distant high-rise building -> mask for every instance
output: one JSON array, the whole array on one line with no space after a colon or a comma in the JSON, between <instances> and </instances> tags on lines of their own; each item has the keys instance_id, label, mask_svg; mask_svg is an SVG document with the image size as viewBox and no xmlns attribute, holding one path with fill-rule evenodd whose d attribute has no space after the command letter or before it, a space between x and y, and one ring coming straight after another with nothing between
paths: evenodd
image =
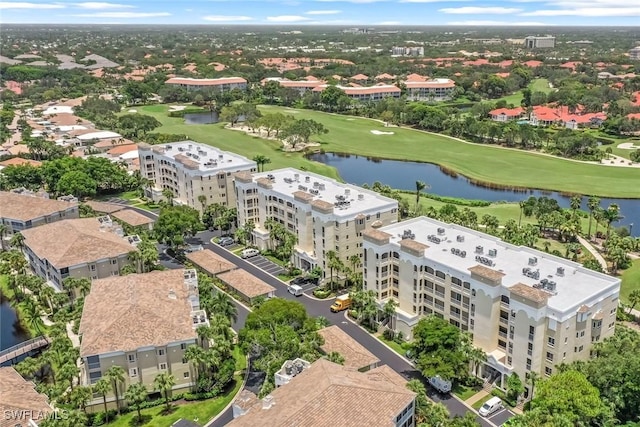
<instances>
[{"instance_id":1,"label":"distant high-rise building","mask_svg":"<svg viewBox=\"0 0 640 427\"><path fill-rule=\"evenodd\" d=\"M629 50L629 58L633 60L640 60L640 46L637 46Z\"/></svg>"},{"instance_id":2,"label":"distant high-rise building","mask_svg":"<svg viewBox=\"0 0 640 427\"><path fill-rule=\"evenodd\" d=\"M394 46L391 50L392 56L424 56L424 47L420 46Z\"/></svg>"},{"instance_id":3,"label":"distant high-rise building","mask_svg":"<svg viewBox=\"0 0 640 427\"><path fill-rule=\"evenodd\" d=\"M556 38L552 36L529 36L525 38L525 47L529 49L544 48L554 48L555 46Z\"/></svg>"}]
</instances>

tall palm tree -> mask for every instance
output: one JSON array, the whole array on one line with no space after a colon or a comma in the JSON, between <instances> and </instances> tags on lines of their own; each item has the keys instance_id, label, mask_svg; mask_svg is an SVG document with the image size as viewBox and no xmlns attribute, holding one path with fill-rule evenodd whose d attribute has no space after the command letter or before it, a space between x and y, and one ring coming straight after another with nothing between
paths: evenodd
<instances>
[{"instance_id":1,"label":"tall palm tree","mask_svg":"<svg viewBox=\"0 0 640 427\"><path fill-rule=\"evenodd\" d=\"M124 396L128 403L136 408L138 416L138 424L142 421L141 409L141 405L147 400L148 394L147 388L144 384L140 383L132 383L127 389Z\"/></svg>"},{"instance_id":2,"label":"tall palm tree","mask_svg":"<svg viewBox=\"0 0 640 427\"><path fill-rule=\"evenodd\" d=\"M391 299L388 299L383 308L383 311L390 324L389 327L392 331L395 330L393 323L393 319L395 316L396 312L396 308L398 304L394 299L390 298Z\"/></svg>"},{"instance_id":3,"label":"tall palm tree","mask_svg":"<svg viewBox=\"0 0 640 427\"><path fill-rule=\"evenodd\" d=\"M174 196L173 192L169 189L163 189L162 191L162 195L168 204L172 206L173 204Z\"/></svg>"},{"instance_id":4,"label":"tall palm tree","mask_svg":"<svg viewBox=\"0 0 640 427\"><path fill-rule=\"evenodd\" d=\"M591 229L592 221L594 217L594 212L599 208L600 204L600 198L594 196L590 196L588 200L587 205L588 208L590 213L589 219L588 232L588 236L590 239L591 235Z\"/></svg>"},{"instance_id":5,"label":"tall palm tree","mask_svg":"<svg viewBox=\"0 0 640 427\"><path fill-rule=\"evenodd\" d=\"M231 297L227 294L223 292L217 291L214 295L212 299L211 305L213 312L221 315L226 318L231 322L236 322L237 320L238 310Z\"/></svg>"},{"instance_id":6,"label":"tall palm tree","mask_svg":"<svg viewBox=\"0 0 640 427\"><path fill-rule=\"evenodd\" d=\"M640 304L640 289L635 289L630 293L628 298L630 305L629 310L629 314L632 314L631 313L637 304Z\"/></svg>"},{"instance_id":7,"label":"tall palm tree","mask_svg":"<svg viewBox=\"0 0 640 427\"><path fill-rule=\"evenodd\" d=\"M82 277L84 278L79 278L77 282L77 288L84 299L89 292L91 288L91 282L89 279Z\"/></svg>"},{"instance_id":8,"label":"tall palm tree","mask_svg":"<svg viewBox=\"0 0 640 427\"><path fill-rule=\"evenodd\" d=\"M122 412L120 410L119 391L121 386L125 381L125 372L122 367L117 365L112 365L106 372L106 378L108 378L111 383L114 393L116 402L116 406L118 415Z\"/></svg>"},{"instance_id":9,"label":"tall palm tree","mask_svg":"<svg viewBox=\"0 0 640 427\"><path fill-rule=\"evenodd\" d=\"M427 184L422 181L417 181L415 182L416 190L416 209L419 205L419 201L422 190L429 188Z\"/></svg>"},{"instance_id":10,"label":"tall palm tree","mask_svg":"<svg viewBox=\"0 0 640 427\"><path fill-rule=\"evenodd\" d=\"M202 194L198 196L198 201L201 203L202 207L202 211L204 212L206 208L207 204L207 196Z\"/></svg>"},{"instance_id":11,"label":"tall palm tree","mask_svg":"<svg viewBox=\"0 0 640 427\"><path fill-rule=\"evenodd\" d=\"M612 203L603 211L603 218L607 223L607 228L606 235L608 239L610 235L611 226L613 222L617 222L624 217L620 214L620 209L618 204Z\"/></svg>"},{"instance_id":12,"label":"tall palm tree","mask_svg":"<svg viewBox=\"0 0 640 427\"><path fill-rule=\"evenodd\" d=\"M20 250L22 250L24 246L24 236L19 232L14 232L14 233L10 240L10 246Z\"/></svg>"},{"instance_id":13,"label":"tall palm tree","mask_svg":"<svg viewBox=\"0 0 640 427\"><path fill-rule=\"evenodd\" d=\"M333 289L334 280L333 282L334 275L334 271L340 271L343 267L343 263L338 257L337 253L332 250L326 252L327 266L329 267L330 273L329 282L330 280L330 288Z\"/></svg>"},{"instance_id":14,"label":"tall palm tree","mask_svg":"<svg viewBox=\"0 0 640 427\"><path fill-rule=\"evenodd\" d=\"M195 379L194 383L197 384L199 379L200 368L204 360L204 352L203 348L197 345L191 345L184 351L184 356L187 361L191 362L194 368L195 374Z\"/></svg>"},{"instance_id":15,"label":"tall palm tree","mask_svg":"<svg viewBox=\"0 0 640 427\"><path fill-rule=\"evenodd\" d=\"M33 298L26 298L22 304L23 310L23 314L28 325L34 329L37 334L40 334L44 325L41 317L42 315L40 307Z\"/></svg>"},{"instance_id":16,"label":"tall palm tree","mask_svg":"<svg viewBox=\"0 0 640 427\"><path fill-rule=\"evenodd\" d=\"M169 393L172 389L172 388L176 383L175 378L170 374L166 372L160 372L154 379L154 390L157 390L164 394L167 412L170 407L169 397Z\"/></svg>"},{"instance_id":17,"label":"tall palm tree","mask_svg":"<svg viewBox=\"0 0 640 427\"><path fill-rule=\"evenodd\" d=\"M576 196L572 196L570 200L570 206L571 210L576 211L579 209L580 209L582 202L582 197L578 195L574 195Z\"/></svg>"},{"instance_id":18,"label":"tall palm tree","mask_svg":"<svg viewBox=\"0 0 640 427\"><path fill-rule=\"evenodd\" d=\"M135 264L137 273L141 273L143 272L142 263L142 253L138 250L133 250L128 253L127 260L134 264Z\"/></svg>"},{"instance_id":19,"label":"tall palm tree","mask_svg":"<svg viewBox=\"0 0 640 427\"><path fill-rule=\"evenodd\" d=\"M87 405L91 399L92 395L92 388L84 386L77 386L71 393L70 400L74 405L78 409L82 410L86 415L86 409Z\"/></svg>"},{"instance_id":20,"label":"tall palm tree","mask_svg":"<svg viewBox=\"0 0 640 427\"><path fill-rule=\"evenodd\" d=\"M105 424L108 424L108 410L106 397L109 392L112 388L110 383L107 378L103 377L103 378L99 379L93 387L94 391L99 394L102 395L105 414Z\"/></svg>"},{"instance_id":21,"label":"tall palm tree","mask_svg":"<svg viewBox=\"0 0 640 427\"><path fill-rule=\"evenodd\" d=\"M533 371L528 371L526 375L525 379L527 383L531 384L531 388L528 396L530 400L533 399L535 386L536 383L540 377L540 376L537 372Z\"/></svg>"},{"instance_id":22,"label":"tall palm tree","mask_svg":"<svg viewBox=\"0 0 640 427\"><path fill-rule=\"evenodd\" d=\"M8 230L8 226L4 224L0 224L0 250L3 251L5 250L5 236Z\"/></svg>"}]
</instances>

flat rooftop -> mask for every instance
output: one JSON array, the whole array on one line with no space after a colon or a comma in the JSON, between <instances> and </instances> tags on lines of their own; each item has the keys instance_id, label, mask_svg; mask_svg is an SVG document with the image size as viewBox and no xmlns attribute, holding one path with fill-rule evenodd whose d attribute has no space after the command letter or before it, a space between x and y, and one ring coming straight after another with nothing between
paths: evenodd
<instances>
[{"instance_id":1,"label":"flat rooftop","mask_svg":"<svg viewBox=\"0 0 640 427\"><path fill-rule=\"evenodd\" d=\"M524 289L522 285L529 287L529 294L535 300L541 295L548 296L547 305L550 309L562 312L575 311L585 302L592 297L620 286L619 279L587 269L577 263L540 251L525 247L511 245L495 237L457 225L444 223L427 217L419 217L382 227L376 231L389 234L389 242L396 245L408 240L404 234L407 230L414 234L413 243L419 243L425 246L424 257L430 259L466 274L472 269L476 273L491 278L501 280L502 286L522 295ZM555 282L555 291L543 289L538 285L544 281Z\"/></svg>"},{"instance_id":2,"label":"flat rooftop","mask_svg":"<svg viewBox=\"0 0 640 427\"><path fill-rule=\"evenodd\" d=\"M296 192L305 192L310 202L321 201L334 205L333 214L342 217L348 217L363 213L373 213L397 207L397 201L374 192L351 184L344 184L332 179L316 174L291 168L286 168L252 175L254 183L260 179L269 179L272 187L271 191L293 198Z\"/></svg>"},{"instance_id":3,"label":"flat rooftop","mask_svg":"<svg viewBox=\"0 0 640 427\"><path fill-rule=\"evenodd\" d=\"M183 141L179 142L150 146L146 144L140 144L139 149L140 157L144 156L146 150L151 150L175 161L181 163L190 169L212 174L222 171L236 171L240 169L248 169L257 167L255 162L237 154L221 150L215 147L209 145L197 143L193 141Z\"/></svg>"}]
</instances>

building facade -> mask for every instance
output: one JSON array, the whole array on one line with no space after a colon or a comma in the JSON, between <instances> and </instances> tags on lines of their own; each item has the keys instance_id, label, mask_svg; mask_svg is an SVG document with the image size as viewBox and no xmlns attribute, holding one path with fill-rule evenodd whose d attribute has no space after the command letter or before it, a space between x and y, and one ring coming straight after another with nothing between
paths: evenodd
<instances>
[{"instance_id":1,"label":"building facade","mask_svg":"<svg viewBox=\"0 0 640 427\"><path fill-rule=\"evenodd\" d=\"M79 332L81 337L80 354L82 361L80 377L82 386L92 385L105 376L110 367L119 366L125 371L125 381L120 388L123 392L131 383L143 383L151 393L154 389L153 382L156 375L164 371L172 375L176 382L171 391L185 391L194 385L196 376L192 366L185 358L185 351L189 346L198 345L197 326L210 325L206 312L200 308L196 270L177 269L101 279L93 282L91 290L85 301ZM94 395L91 405L103 405L102 395ZM107 395L108 402L114 402L114 394Z\"/></svg>"},{"instance_id":2,"label":"building facade","mask_svg":"<svg viewBox=\"0 0 640 427\"><path fill-rule=\"evenodd\" d=\"M398 204L396 200L385 197L375 192L351 185L339 183L323 176L290 168L286 168L259 174L236 174L235 187L239 225L250 221L254 222L253 242L260 248L265 250L270 244L269 233L265 227L265 222L271 217L297 236L297 243L294 249L293 261L295 266L304 270L319 266L326 270L326 253L333 250L344 263L349 266L348 258L353 255L362 256L362 232L369 227L378 227L396 222L398 217Z\"/></svg>"},{"instance_id":3,"label":"building facade","mask_svg":"<svg viewBox=\"0 0 640 427\"><path fill-rule=\"evenodd\" d=\"M516 371L522 379L530 371L549 377L558 364L587 359L593 344L613 335L621 280L585 268L579 264L532 249L508 244L495 237L459 226L440 222L426 217L421 217L377 229L364 231L364 287L375 292L381 308L389 298L399 303L393 325L411 339L413 328L422 316L435 315L472 334L474 345L487 353L487 362L478 373L504 389L507 376Z\"/></svg>"},{"instance_id":4,"label":"building facade","mask_svg":"<svg viewBox=\"0 0 640 427\"><path fill-rule=\"evenodd\" d=\"M202 211L205 205L218 204L231 207L235 206L235 194L233 190L233 174L240 171L257 172L257 166L255 162L237 154L223 151L211 146L190 141L173 143L156 145L140 144L139 148L140 168L141 175L152 182L152 187L145 189L146 195L155 201L166 200L162 190L169 190L173 194L174 202ZM205 199L205 203L201 202L202 195Z\"/></svg>"},{"instance_id":5,"label":"building facade","mask_svg":"<svg viewBox=\"0 0 640 427\"><path fill-rule=\"evenodd\" d=\"M247 82L245 79L238 77L227 77L211 79L205 79L187 78L175 77L167 80L164 84L176 86L185 88L189 91L205 90L210 89L221 92L227 92L236 89L243 90L247 90Z\"/></svg>"},{"instance_id":6,"label":"building facade","mask_svg":"<svg viewBox=\"0 0 640 427\"><path fill-rule=\"evenodd\" d=\"M552 36L529 36L525 38L525 47L529 49L546 48L554 48L555 46L556 38Z\"/></svg>"},{"instance_id":7,"label":"building facade","mask_svg":"<svg viewBox=\"0 0 640 427\"><path fill-rule=\"evenodd\" d=\"M373 86L346 86L336 85L336 87L342 90L346 95L348 97L354 100L362 102L376 102L388 97L399 98L401 95L401 91L397 86L381 83ZM315 92L321 92L330 85L323 84L315 87L312 91Z\"/></svg>"},{"instance_id":8,"label":"building facade","mask_svg":"<svg viewBox=\"0 0 640 427\"><path fill-rule=\"evenodd\" d=\"M69 202L62 200L55 200L33 195L10 192L0 192L0 224L6 225L5 235L10 235L17 231L21 232L28 229L66 219L79 218L79 209L77 201L73 202Z\"/></svg>"},{"instance_id":9,"label":"building facade","mask_svg":"<svg viewBox=\"0 0 640 427\"><path fill-rule=\"evenodd\" d=\"M635 48L630 49L628 53L631 60L640 60L640 46L633 47Z\"/></svg>"},{"instance_id":10,"label":"building facade","mask_svg":"<svg viewBox=\"0 0 640 427\"><path fill-rule=\"evenodd\" d=\"M407 99L411 101L444 101L452 98L455 87L455 83L452 79L439 78L435 79L422 81L406 81L404 82L406 89Z\"/></svg>"},{"instance_id":11,"label":"building facade","mask_svg":"<svg viewBox=\"0 0 640 427\"><path fill-rule=\"evenodd\" d=\"M22 231L24 242L24 250L28 260L31 271L36 275L44 279L57 290L62 291L62 281L67 277L80 278L87 278L93 280L119 275L122 268L130 264L129 253L137 249L125 238L122 228L112 223L109 217L91 218L70 219L43 225L39 227Z\"/></svg>"}]
</instances>

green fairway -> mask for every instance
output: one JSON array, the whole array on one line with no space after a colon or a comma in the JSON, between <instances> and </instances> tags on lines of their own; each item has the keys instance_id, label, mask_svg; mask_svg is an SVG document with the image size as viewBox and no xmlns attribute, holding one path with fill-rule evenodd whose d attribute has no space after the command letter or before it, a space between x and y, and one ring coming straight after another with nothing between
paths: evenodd
<instances>
[{"instance_id":1,"label":"green fairway","mask_svg":"<svg viewBox=\"0 0 640 427\"><path fill-rule=\"evenodd\" d=\"M620 294L620 298L623 303L628 304L629 300L628 299L629 295L632 291L636 289L640 289L640 259L635 259L630 267L622 272L622 280ZM637 306L636 309L640 309Z\"/></svg>"},{"instance_id":2,"label":"green fairway","mask_svg":"<svg viewBox=\"0 0 640 427\"><path fill-rule=\"evenodd\" d=\"M535 79L527 86L532 92L543 92L547 94L555 90L549 86L549 80L542 78ZM513 94L508 95L498 99L498 100L503 100L507 102L507 104L512 104L515 106L520 106L522 101L523 97L522 91L518 91Z\"/></svg>"},{"instance_id":3,"label":"green fairway","mask_svg":"<svg viewBox=\"0 0 640 427\"><path fill-rule=\"evenodd\" d=\"M338 152L390 159L423 161L442 165L477 181L505 186L543 189L607 197L640 198L640 188L637 184L640 177L640 169L609 167L572 161L534 153L485 145L467 143L442 135L427 133L405 128L385 127L380 122L364 118L353 117L307 110L297 110L273 106L260 106L263 112L278 111L293 115L297 118L310 118L322 123L329 129L328 133L315 138L326 152ZM332 177L338 176L335 169L305 159L301 154L281 152L279 143L245 135L241 131L225 130L222 125L185 125L181 118L168 118L165 113L167 106L142 107L139 111L155 116L163 125L157 132L181 133L196 141L207 143L250 157L260 153L272 158L267 170L288 166L306 169ZM391 135L373 135L372 130L395 133Z\"/></svg>"}]
</instances>

